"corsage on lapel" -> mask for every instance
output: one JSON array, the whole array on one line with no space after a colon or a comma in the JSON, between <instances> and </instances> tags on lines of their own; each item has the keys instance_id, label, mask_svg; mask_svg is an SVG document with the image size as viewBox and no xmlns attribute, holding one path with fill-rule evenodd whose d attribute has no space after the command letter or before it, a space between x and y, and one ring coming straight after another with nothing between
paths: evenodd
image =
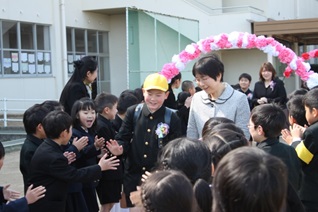
<instances>
[{"instance_id":1,"label":"corsage on lapel","mask_svg":"<svg viewBox=\"0 0 318 212\"><path fill-rule=\"evenodd\" d=\"M169 125L165 123L162 123L162 122L158 124L157 127L156 131L155 131L158 137L158 147L161 148L162 146L162 142L163 138L167 136L169 132Z\"/></svg>"},{"instance_id":2,"label":"corsage on lapel","mask_svg":"<svg viewBox=\"0 0 318 212\"><path fill-rule=\"evenodd\" d=\"M272 80L269 85L272 91L273 91L276 83Z\"/></svg>"}]
</instances>

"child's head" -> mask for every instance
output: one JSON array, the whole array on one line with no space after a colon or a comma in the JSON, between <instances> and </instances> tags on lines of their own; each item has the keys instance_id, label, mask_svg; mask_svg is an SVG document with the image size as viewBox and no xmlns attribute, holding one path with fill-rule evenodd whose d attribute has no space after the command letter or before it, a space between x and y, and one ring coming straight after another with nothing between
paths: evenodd
<instances>
[{"instance_id":1,"label":"child's head","mask_svg":"<svg viewBox=\"0 0 318 212\"><path fill-rule=\"evenodd\" d=\"M306 114L305 108L303 104L303 95L295 95L290 99L288 100L287 105L288 110L289 114L288 121L289 119L289 124L292 125L295 123L296 123L302 126L308 125L305 114Z\"/></svg>"},{"instance_id":2,"label":"child's head","mask_svg":"<svg viewBox=\"0 0 318 212\"><path fill-rule=\"evenodd\" d=\"M238 210L248 212L252 212L256 211L261 212L277 212L282 211L285 203L288 179L287 178L287 170L283 161L276 157L268 154L264 151L255 147L241 147L230 152L221 160L216 170L213 182L213 211L217 211L230 212Z\"/></svg>"},{"instance_id":3,"label":"child's head","mask_svg":"<svg viewBox=\"0 0 318 212\"><path fill-rule=\"evenodd\" d=\"M244 146L248 146L248 142L243 133L236 132L229 129L223 129L212 132L209 133L202 137L202 141L208 146L211 152L212 158L212 163L214 168L216 168L219 162L226 154L234 149Z\"/></svg>"},{"instance_id":4,"label":"child's head","mask_svg":"<svg viewBox=\"0 0 318 212\"><path fill-rule=\"evenodd\" d=\"M71 136L72 132L72 127L71 129L72 123L72 118L66 112L62 111L52 111L44 118L43 123L43 127L45 131L47 138L52 139L59 139L61 135L61 133L65 132L70 134L68 139L67 137L63 138L65 143L66 144L69 140Z\"/></svg>"},{"instance_id":5,"label":"child's head","mask_svg":"<svg viewBox=\"0 0 318 212\"><path fill-rule=\"evenodd\" d=\"M207 55L199 59L194 65L192 71L193 76L197 78L199 77L208 76L216 81L217 81L217 77L221 77L220 78L221 83L223 80L224 70L224 66L223 64L217 55L213 54L209 54L211 55Z\"/></svg>"},{"instance_id":6,"label":"child's head","mask_svg":"<svg viewBox=\"0 0 318 212\"><path fill-rule=\"evenodd\" d=\"M272 104L264 104L256 107L252 110L248 127L250 133L253 138L254 141L259 142L263 141L267 138L275 138L279 136L281 132L281 131L285 126L286 121L286 117L283 111L279 106Z\"/></svg>"},{"instance_id":7,"label":"child's head","mask_svg":"<svg viewBox=\"0 0 318 212\"><path fill-rule=\"evenodd\" d=\"M0 170L2 168L4 160L5 154L5 150L3 145L1 141L0 143Z\"/></svg>"},{"instance_id":8,"label":"child's head","mask_svg":"<svg viewBox=\"0 0 318 212\"><path fill-rule=\"evenodd\" d=\"M144 101L143 93L142 88L137 88L133 90L133 94L137 97L138 101L138 103L140 103Z\"/></svg>"},{"instance_id":9,"label":"child's head","mask_svg":"<svg viewBox=\"0 0 318 212\"><path fill-rule=\"evenodd\" d=\"M294 96L297 95L304 95L309 91L303 88L301 88L296 90L295 90L289 94L288 94L287 98L290 99Z\"/></svg>"},{"instance_id":10,"label":"child's head","mask_svg":"<svg viewBox=\"0 0 318 212\"><path fill-rule=\"evenodd\" d=\"M250 75L246 73L242 73L239 77L239 84L241 89L248 89L250 85L251 81L252 80L251 75Z\"/></svg>"},{"instance_id":11,"label":"child's head","mask_svg":"<svg viewBox=\"0 0 318 212\"><path fill-rule=\"evenodd\" d=\"M104 93L106 92L101 92L103 93L98 94L96 98L95 99L96 112L100 114L109 120L114 120L117 113L117 107L118 99L115 95Z\"/></svg>"},{"instance_id":12,"label":"child's head","mask_svg":"<svg viewBox=\"0 0 318 212\"><path fill-rule=\"evenodd\" d=\"M183 91L179 93L177 99L178 108L182 107L184 104L187 98L191 96L191 94L189 92Z\"/></svg>"},{"instance_id":13,"label":"child's head","mask_svg":"<svg viewBox=\"0 0 318 212\"><path fill-rule=\"evenodd\" d=\"M121 93L118 99L117 110L119 115L125 115L126 112L128 108L129 107L133 105L138 104L139 102L138 98L133 94L135 92L127 90Z\"/></svg>"},{"instance_id":14,"label":"child's head","mask_svg":"<svg viewBox=\"0 0 318 212\"><path fill-rule=\"evenodd\" d=\"M166 92L168 89L168 84L167 80L164 76L157 73L153 74L151 74L147 76L144 82L143 87L143 93L145 102L148 108L151 112L155 112L156 111L163 105L164 101L168 96L168 92Z\"/></svg>"},{"instance_id":15,"label":"child's head","mask_svg":"<svg viewBox=\"0 0 318 212\"><path fill-rule=\"evenodd\" d=\"M182 86L181 87L183 92L189 92L191 95L192 97L196 91L195 88L195 87L193 82L189 80L186 80L182 82Z\"/></svg>"},{"instance_id":16,"label":"child's head","mask_svg":"<svg viewBox=\"0 0 318 212\"><path fill-rule=\"evenodd\" d=\"M318 88L316 88L309 91L305 95L303 101L303 103L305 107L306 115L306 119L309 125L313 124L314 122L318 121L318 98L317 100L318 92Z\"/></svg>"},{"instance_id":17,"label":"child's head","mask_svg":"<svg viewBox=\"0 0 318 212\"><path fill-rule=\"evenodd\" d=\"M211 178L211 155L208 147L203 143L197 140L192 140L188 138L178 138L169 142L163 147L161 152L158 157L158 165L159 169L165 170L172 169L182 171L190 180L193 185L198 179L202 179L209 182Z\"/></svg>"},{"instance_id":18,"label":"child's head","mask_svg":"<svg viewBox=\"0 0 318 212\"><path fill-rule=\"evenodd\" d=\"M142 202L145 209L145 211L154 212L154 211L159 212L176 211L189 212L193 211L194 200L194 196L192 186L189 180L181 172L170 170L162 171L155 172L142 184L141 191Z\"/></svg>"},{"instance_id":19,"label":"child's head","mask_svg":"<svg viewBox=\"0 0 318 212\"><path fill-rule=\"evenodd\" d=\"M58 110L62 110L63 112L64 108L63 106L60 102L52 100L47 100L43 102L42 105L43 107L48 109L49 111Z\"/></svg>"},{"instance_id":20,"label":"child's head","mask_svg":"<svg viewBox=\"0 0 318 212\"><path fill-rule=\"evenodd\" d=\"M202 137L206 134L207 134L211 131L212 131L215 126L222 123L233 123L233 124L235 123L231 120L225 117L213 117L209 119L208 119L205 123L202 129Z\"/></svg>"},{"instance_id":21,"label":"child's head","mask_svg":"<svg viewBox=\"0 0 318 212\"><path fill-rule=\"evenodd\" d=\"M42 126L42 122L45 116L50 112L47 108L42 106L41 104L36 104L31 107L27 109L24 113L23 118L23 122L25 130L27 134L31 134L35 135L39 138L42 139L46 137L45 133Z\"/></svg>"},{"instance_id":22,"label":"child's head","mask_svg":"<svg viewBox=\"0 0 318 212\"><path fill-rule=\"evenodd\" d=\"M96 120L96 110L95 105L93 100L87 97L81 99L76 101L72 107L71 116L73 120L73 127L77 129L83 128L86 130L93 130L93 129L96 125L95 118Z\"/></svg>"}]
</instances>

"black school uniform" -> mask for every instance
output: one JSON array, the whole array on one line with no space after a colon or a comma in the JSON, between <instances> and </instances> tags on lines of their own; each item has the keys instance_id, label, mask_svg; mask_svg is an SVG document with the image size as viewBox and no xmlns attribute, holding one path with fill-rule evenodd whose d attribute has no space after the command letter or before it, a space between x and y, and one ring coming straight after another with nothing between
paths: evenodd
<instances>
[{"instance_id":1,"label":"black school uniform","mask_svg":"<svg viewBox=\"0 0 318 212\"><path fill-rule=\"evenodd\" d=\"M74 137L80 138L84 136L88 136L88 142L87 146L83 148L80 152L80 157L76 159L75 163L77 168L81 168L97 164L96 160L101 151L96 149L94 145L95 139L95 134L92 133L81 128L73 128L73 131L72 138L76 138ZM82 192L86 202L87 207L89 212L95 212L99 211L99 208L95 191L95 189L98 183L99 179L97 181L93 181L84 183L82 185Z\"/></svg>"},{"instance_id":2,"label":"black school uniform","mask_svg":"<svg viewBox=\"0 0 318 212\"><path fill-rule=\"evenodd\" d=\"M123 170L122 161L119 166L118 165L117 170L110 170L104 171L96 189L99 199L100 203L103 204L109 203L120 202L119 201L121 197L121 193L123 174ZM98 137L103 137L105 140L105 142L115 138L115 134L116 134L112 126L112 125L111 121L99 114L97 120L97 133ZM108 151L108 158L112 157L113 155Z\"/></svg>"},{"instance_id":3,"label":"black school uniform","mask_svg":"<svg viewBox=\"0 0 318 212\"><path fill-rule=\"evenodd\" d=\"M304 179L303 179L299 194L302 201L305 207L306 211L318 211L318 122L315 122L308 127L305 131L303 137L303 141L295 148L302 162L302 168L304 175ZM304 160L300 153L302 148L301 145L304 145L312 155L311 160Z\"/></svg>"},{"instance_id":4,"label":"black school uniform","mask_svg":"<svg viewBox=\"0 0 318 212\"><path fill-rule=\"evenodd\" d=\"M161 147L160 140L155 132L159 123L165 123L164 117L166 108L163 106L155 112L151 113L145 103L144 104L140 115L134 124L134 115L137 104L128 108L126 115L119 132L115 138L122 147L123 145L124 155L126 157L124 167L124 181L123 179L124 190L126 197L127 205L131 207L132 205L129 198L130 192L136 191L136 186L140 184L142 175L147 171L151 171L156 162L158 153ZM181 134L181 124L179 119L175 113L171 113L171 118L168 135L163 138L162 145L166 144L173 139L178 138Z\"/></svg>"},{"instance_id":5,"label":"black school uniform","mask_svg":"<svg viewBox=\"0 0 318 212\"><path fill-rule=\"evenodd\" d=\"M31 212L64 212L69 182L88 182L99 179L102 173L100 166L96 165L80 169L77 169L69 165L67 158L63 154L63 149L57 143L47 138L37 149L31 161L30 170L30 183L36 187L40 185L44 186L46 190L45 196L29 206Z\"/></svg>"},{"instance_id":6,"label":"black school uniform","mask_svg":"<svg viewBox=\"0 0 318 212\"><path fill-rule=\"evenodd\" d=\"M29 172L31 160L35 152L40 145L41 144L42 144L44 140L42 139L40 139L31 134L27 134L27 136L22 146L20 153L20 165L19 163L20 168L20 172L21 172L23 176L24 188L24 192L25 194L30 184L28 181L29 177Z\"/></svg>"}]
</instances>

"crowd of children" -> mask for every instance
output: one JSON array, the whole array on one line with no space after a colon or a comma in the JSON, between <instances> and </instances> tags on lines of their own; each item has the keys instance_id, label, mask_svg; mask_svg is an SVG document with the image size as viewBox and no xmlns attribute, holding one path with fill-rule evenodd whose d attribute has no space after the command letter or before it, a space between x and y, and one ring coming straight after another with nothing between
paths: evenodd
<instances>
[{"instance_id":1,"label":"crowd of children","mask_svg":"<svg viewBox=\"0 0 318 212\"><path fill-rule=\"evenodd\" d=\"M207 55L196 62L192 71L196 81L202 90L196 93L194 82L187 80L181 82L181 73L174 77L169 84L165 77L157 73L148 75L145 80L141 89L123 91L119 97L103 92L95 96L92 92L91 85L96 77L97 64L92 57L85 57L75 63L75 72L62 93L61 101L46 101L41 104L36 104L25 111L23 118L23 122L27 135L20 153L20 170L23 176L25 197L18 199L20 195L8 186L0 187L0 199L4 202L0 207L0 211L71 212L110 212L116 203L132 211L188 211L217 212L246 211L277 212L286 211L309 212L318 211L318 176L317 172L318 150L318 88L308 91L301 90L290 95L287 103L288 117L281 105L263 104L253 107L250 87L251 77L245 73L239 77L239 84L237 88L223 82L224 65L216 55ZM0 169L4 158L4 148L0 142ZM261 69L260 76L273 77L268 70ZM176 98L172 90L180 86L182 90ZM289 129L285 128L287 119L290 125ZM279 140L280 134L285 143Z\"/></svg>"}]
</instances>

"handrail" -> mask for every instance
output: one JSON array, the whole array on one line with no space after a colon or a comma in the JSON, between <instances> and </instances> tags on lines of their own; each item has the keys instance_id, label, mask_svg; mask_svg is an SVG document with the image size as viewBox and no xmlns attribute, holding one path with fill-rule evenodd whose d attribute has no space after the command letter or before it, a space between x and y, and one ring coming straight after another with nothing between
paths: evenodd
<instances>
[{"instance_id":1,"label":"handrail","mask_svg":"<svg viewBox=\"0 0 318 212\"><path fill-rule=\"evenodd\" d=\"M22 121L22 119L8 118L8 112L21 112L18 114L23 114L26 109L29 109L27 108L8 108L8 102L34 102L34 104L38 103L42 103L42 102L47 100L45 99L16 99L0 98L0 102L3 102L0 107L0 115L3 114L3 118L0 118L0 122L4 121L3 122L3 126L6 127L8 126L8 122L11 121Z\"/></svg>"}]
</instances>

